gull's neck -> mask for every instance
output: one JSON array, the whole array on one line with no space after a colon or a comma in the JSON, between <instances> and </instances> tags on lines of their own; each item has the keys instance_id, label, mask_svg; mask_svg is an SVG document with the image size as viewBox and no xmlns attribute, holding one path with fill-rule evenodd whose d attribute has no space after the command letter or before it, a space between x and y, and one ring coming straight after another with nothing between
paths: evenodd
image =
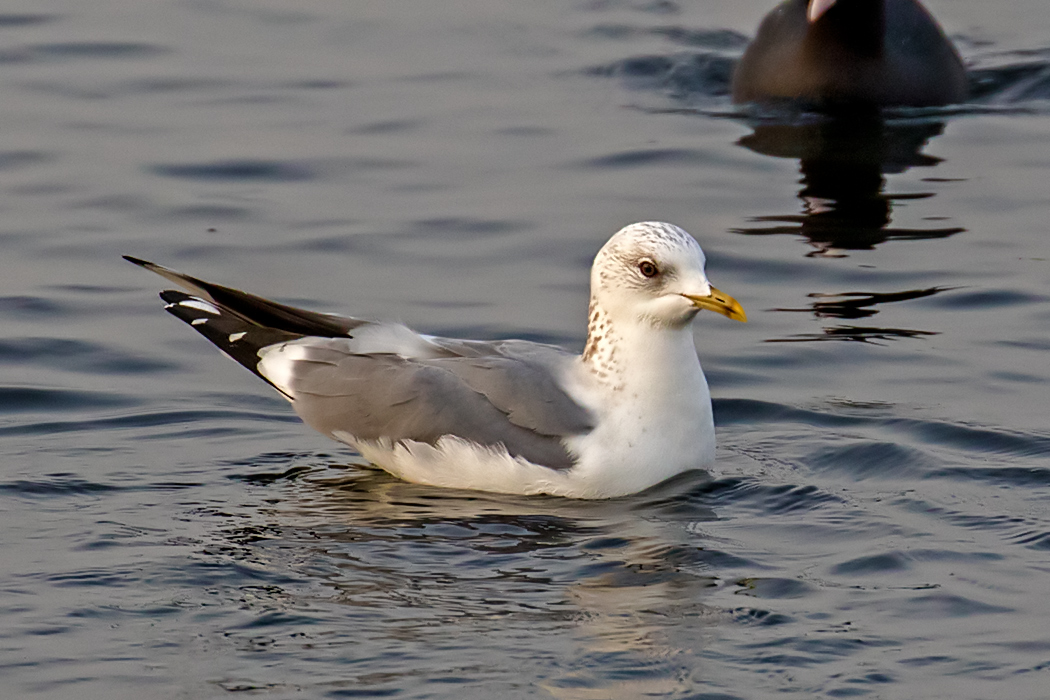
<instances>
[{"instance_id":1,"label":"gull's neck","mask_svg":"<svg viewBox=\"0 0 1050 700\"><path fill-rule=\"evenodd\" d=\"M581 361L593 377L608 391L629 393L634 398L650 397L661 403L673 402L678 396L692 397L707 392L706 382L697 357L691 324L676 328L659 326L642 319L627 317L614 318L593 299L590 305L588 335Z\"/></svg>"},{"instance_id":2,"label":"gull's neck","mask_svg":"<svg viewBox=\"0 0 1050 700\"><path fill-rule=\"evenodd\" d=\"M709 466L715 458L715 441L711 401L706 381L697 356L690 324L676 328L656 326L643 319L624 317L611 318L599 305L591 305L591 326L585 351L578 364L584 381L578 396L588 401L598 420L595 430L568 443L583 456L574 473L596 493L611 497L639 491L681 472Z\"/></svg>"}]
</instances>

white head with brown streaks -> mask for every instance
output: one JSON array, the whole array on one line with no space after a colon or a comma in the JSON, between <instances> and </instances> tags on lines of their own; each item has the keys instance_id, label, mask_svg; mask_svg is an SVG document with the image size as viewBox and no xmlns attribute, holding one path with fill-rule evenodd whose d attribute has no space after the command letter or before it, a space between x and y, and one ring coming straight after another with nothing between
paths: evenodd
<instances>
[{"instance_id":1,"label":"white head with brown streaks","mask_svg":"<svg viewBox=\"0 0 1050 700\"><path fill-rule=\"evenodd\" d=\"M705 272L706 258L698 243L690 234L675 225L659 222L642 222L627 226L614 235L597 254L591 271L591 291L587 345L583 357L600 377L615 366L617 348L630 336L685 329L701 309L709 309L736 320L746 321L746 317L738 302L711 286Z\"/></svg>"}]
</instances>

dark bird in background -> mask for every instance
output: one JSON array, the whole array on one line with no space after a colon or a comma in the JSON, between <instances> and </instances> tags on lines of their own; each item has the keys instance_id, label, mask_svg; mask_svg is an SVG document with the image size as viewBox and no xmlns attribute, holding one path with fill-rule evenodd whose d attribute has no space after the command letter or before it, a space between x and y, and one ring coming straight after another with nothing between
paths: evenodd
<instances>
[{"instance_id":1,"label":"dark bird in background","mask_svg":"<svg viewBox=\"0 0 1050 700\"><path fill-rule=\"evenodd\" d=\"M732 98L735 103L755 102L764 103L788 101L825 110L856 107L935 106L965 101L969 89L963 61L936 21L917 0L785 0L764 18L756 36L737 65L732 82Z\"/></svg>"}]
</instances>

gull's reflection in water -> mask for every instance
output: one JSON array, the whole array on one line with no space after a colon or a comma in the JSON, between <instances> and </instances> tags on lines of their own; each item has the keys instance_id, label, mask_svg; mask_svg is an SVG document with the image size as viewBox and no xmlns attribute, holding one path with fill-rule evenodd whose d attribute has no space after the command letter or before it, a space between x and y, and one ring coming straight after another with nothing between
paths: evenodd
<instances>
[{"instance_id":1,"label":"gull's reflection in water","mask_svg":"<svg viewBox=\"0 0 1050 700\"><path fill-rule=\"evenodd\" d=\"M787 234L803 238L810 247L807 257L847 257L850 251L870 250L888 241L942 239L964 231L963 227L934 225L919 228L892 226L894 203L933 197L933 191L902 194L887 193L885 175L902 173L914 167L935 167L942 160L922 152L925 145L944 130L944 122L930 119L886 120L880 114L867 112L821 117L802 123L761 123L737 143L764 156L799 159L801 214L755 216L750 222L755 225L733 230L737 233L753 236ZM876 315L879 305L927 297L947 289L932 287L892 291L815 292L808 295L813 301L805 308L783 308L775 311L811 312L818 319L856 320ZM873 342L933 335L935 331L848 324L826 325L821 332L771 339L772 343L837 340ZM929 222L943 217L926 217Z\"/></svg>"},{"instance_id":2,"label":"gull's reflection in water","mask_svg":"<svg viewBox=\"0 0 1050 700\"><path fill-rule=\"evenodd\" d=\"M346 610L335 614L355 620L356 633L381 658L387 649L430 649L423 662L452 663L439 652L444 644L455 650L484 638L492 653L475 648L477 668L499 667L509 658L528 658L529 644L544 644L543 652L560 660L552 667L537 671L547 692L556 698L624 698L675 693L682 680L679 655L692 653L734 614L711 604L710 593L735 584L724 579L731 556L719 551L719 542L703 532L706 523L718 518L709 505L712 479L706 472L687 473L636 496L606 501L583 501L549 497L524 497L428 487L398 481L378 471L353 467L341 469L330 467L273 475L288 486L284 497L268 514L270 543L248 546L250 558L276 554L293 560L265 562L269 569L291 568L316 582L312 597ZM241 538L225 544L245 548Z\"/></svg>"},{"instance_id":3,"label":"gull's reflection in water","mask_svg":"<svg viewBox=\"0 0 1050 700\"><path fill-rule=\"evenodd\" d=\"M913 167L932 167L942 161L921 151L930 139L942 133L945 124L938 121L890 122L874 114L857 114L798 124L760 124L738 144L760 154L800 160L802 214L757 216L751 221L764 225L735 229L737 233L748 235L790 234L804 237L812 247L809 256L846 256L845 251L871 249L884 242L896 239L912 240L945 238L963 231L960 227L903 228L891 226L893 204L897 201L933 197L933 192L894 194L885 192L885 175L903 172Z\"/></svg>"}]
</instances>

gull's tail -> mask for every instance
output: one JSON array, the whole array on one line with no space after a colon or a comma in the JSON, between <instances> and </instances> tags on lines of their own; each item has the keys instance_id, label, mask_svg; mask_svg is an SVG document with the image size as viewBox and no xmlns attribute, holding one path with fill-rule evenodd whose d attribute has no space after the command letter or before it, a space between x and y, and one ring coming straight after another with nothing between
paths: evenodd
<instances>
[{"instance_id":1,"label":"gull's tail","mask_svg":"<svg viewBox=\"0 0 1050 700\"><path fill-rule=\"evenodd\" d=\"M259 350L278 343L294 340L307 335L327 337L350 337L350 331L364 323L356 319L325 315L281 304L235 289L207 282L131 256L123 256L126 260L158 274L188 291L167 290L159 295L166 303L165 309L194 328L227 355L287 396L284 392L259 371Z\"/></svg>"},{"instance_id":2,"label":"gull's tail","mask_svg":"<svg viewBox=\"0 0 1050 700\"><path fill-rule=\"evenodd\" d=\"M166 302L165 310L190 325L224 353L265 381L290 399L288 395L260 372L258 368L261 349L275 344L302 337L302 335L258 325L229 308L217 303L176 290L167 290L160 293L160 297Z\"/></svg>"},{"instance_id":3,"label":"gull's tail","mask_svg":"<svg viewBox=\"0 0 1050 700\"><path fill-rule=\"evenodd\" d=\"M226 308L254 324L295 334L328 337L347 337L351 331L366 322L356 319L314 312L282 304L236 289L204 281L164 267L148 261L125 255L124 259L168 279L203 301Z\"/></svg>"}]
</instances>

